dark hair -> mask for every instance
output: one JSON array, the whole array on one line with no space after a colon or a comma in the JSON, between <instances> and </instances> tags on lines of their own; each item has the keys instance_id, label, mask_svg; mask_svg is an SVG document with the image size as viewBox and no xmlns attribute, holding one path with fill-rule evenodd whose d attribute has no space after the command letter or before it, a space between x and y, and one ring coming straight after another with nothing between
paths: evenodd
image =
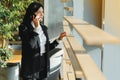
<instances>
[{"instance_id":1,"label":"dark hair","mask_svg":"<svg viewBox=\"0 0 120 80\"><path fill-rule=\"evenodd\" d=\"M23 20L23 24L27 25L29 28L29 26L31 22L34 14L41 6L43 9L43 5L38 2L32 2L28 7L26 11L26 13Z\"/></svg>"}]
</instances>

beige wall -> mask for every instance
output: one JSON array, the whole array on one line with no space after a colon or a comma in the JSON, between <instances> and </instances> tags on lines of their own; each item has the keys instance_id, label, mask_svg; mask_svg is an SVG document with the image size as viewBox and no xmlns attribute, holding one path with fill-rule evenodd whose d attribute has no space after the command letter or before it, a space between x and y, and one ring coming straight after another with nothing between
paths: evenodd
<instances>
[{"instance_id":1,"label":"beige wall","mask_svg":"<svg viewBox=\"0 0 120 80\"><path fill-rule=\"evenodd\" d=\"M73 16L78 17L76 18L80 18L84 20L89 22L90 23L94 25L98 25L96 26L101 27L101 23L102 19L101 21L102 17L102 0L72 0L74 1L73 4L74 9Z\"/></svg>"},{"instance_id":2,"label":"beige wall","mask_svg":"<svg viewBox=\"0 0 120 80\"><path fill-rule=\"evenodd\" d=\"M101 23L102 11L101 13L102 9L102 0L84 0L84 16L85 20L90 22L90 23L95 25L99 27L101 27Z\"/></svg>"},{"instance_id":3,"label":"beige wall","mask_svg":"<svg viewBox=\"0 0 120 80\"><path fill-rule=\"evenodd\" d=\"M105 0L105 23L107 28L107 32L108 31L111 33L116 36L120 38L120 0L113 0L115 1L111 0ZM110 30L108 30L108 29L109 29Z\"/></svg>"},{"instance_id":4,"label":"beige wall","mask_svg":"<svg viewBox=\"0 0 120 80\"><path fill-rule=\"evenodd\" d=\"M120 44L107 44L109 45L104 45L104 54L105 52L104 57L104 64L103 71L107 78L107 80L120 80L120 61L119 63L120 59ZM104 29L105 31L110 33L111 34L112 34L117 37L120 38L120 0L105 0L105 22Z\"/></svg>"}]
</instances>

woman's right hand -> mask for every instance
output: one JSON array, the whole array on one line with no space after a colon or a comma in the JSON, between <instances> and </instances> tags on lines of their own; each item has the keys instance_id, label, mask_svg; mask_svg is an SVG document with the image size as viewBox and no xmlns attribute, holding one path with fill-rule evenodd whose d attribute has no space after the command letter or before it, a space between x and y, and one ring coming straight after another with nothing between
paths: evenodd
<instances>
[{"instance_id":1,"label":"woman's right hand","mask_svg":"<svg viewBox=\"0 0 120 80\"><path fill-rule=\"evenodd\" d=\"M38 16L33 15L33 22L35 26L36 29L40 24L39 21Z\"/></svg>"}]
</instances>

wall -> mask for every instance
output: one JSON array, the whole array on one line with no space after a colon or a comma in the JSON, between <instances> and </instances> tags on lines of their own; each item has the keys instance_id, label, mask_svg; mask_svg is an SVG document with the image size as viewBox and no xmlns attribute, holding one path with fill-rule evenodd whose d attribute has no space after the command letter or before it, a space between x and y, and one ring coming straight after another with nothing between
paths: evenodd
<instances>
[{"instance_id":1,"label":"wall","mask_svg":"<svg viewBox=\"0 0 120 80\"><path fill-rule=\"evenodd\" d=\"M64 7L73 7L73 1L71 0L71 1L63 3L64 5ZM73 12L70 12L64 9L64 16L73 16Z\"/></svg>"},{"instance_id":2,"label":"wall","mask_svg":"<svg viewBox=\"0 0 120 80\"><path fill-rule=\"evenodd\" d=\"M111 0L74 0L73 7L74 5L74 11L73 15L77 18L80 18L85 20L92 24L99 26L100 26L100 25L103 19L105 23L103 26L105 31L119 38L120 38L120 0L113 0L115 1ZM119 64L120 58L120 44L106 44L104 45L103 56L103 72L105 75L107 79L108 80L120 80L120 62ZM103 6L103 13L100 12L102 12L101 9ZM98 61L100 60L95 60Z\"/></svg>"},{"instance_id":3,"label":"wall","mask_svg":"<svg viewBox=\"0 0 120 80\"><path fill-rule=\"evenodd\" d=\"M84 13L83 15L84 9L84 0L73 0L73 5L74 11L73 12L73 16L77 18L84 19Z\"/></svg>"},{"instance_id":4,"label":"wall","mask_svg":"<svg viewBox=\"0 0 120 80\"><path fill-rule=\"evenodd\" d=\"M120 39L120 0L116 0L114 1L110 0L106 0L105 3L105 21L106 27L105 27L106 29L108 25L109 29L109 33L110 32L115 35L119 37ZM107 31L108 31L108 30L107 29Z\"/></svg>"},{"instance_id":5,"label":"wall","mask_svg":"<svg viewBox=\"0 0 120 80\"><path fill-rule=\"evenodd\" d=\"M48 28L48 33L51 39L52 38L53 38L57 36L61 33L63 29L62 30L63 26L62 27L63 22L62 24L64 12L63 9L64 11L63 7L63 3L60 2L60 0L44 0L44 9L45 7L44 11L45 9L44 13L45 11L44 22L46 26L47 24Z\"/></svg>"},{"instance_id":6,"label":"wall","mask_svg":"<svg viewBox=\"0 0 120 80\"><path fill-rule=\"evenodd\" d=\"M102 6L102 0L74 0L74 4L73 2L74 8L74 13L73 14L74 16L85 20L92 24L93 24L101 28L101 20L102 12L101 14Z\"/></svg>"},{"instance_id":7,"label":"wall","mask_svg":"<svg viewBox=\"0 0 120 80\"><path fill-rule=\"evenodd\" d=\"M104 63L103 67L104 66L103 68L104 70L103 69L105 76L106 74L107 80L120 80L120 61L119 63L120 59L120 44L113 44L115 45L110 44L112 45L108 44L110 45L105 45L104 48L104 53L105 51L104 58ZM120 0L113 0L115 1L111 0L105 0L105 21L104 30L117 37L120 38Z\"/></svg>"}]
</instances>

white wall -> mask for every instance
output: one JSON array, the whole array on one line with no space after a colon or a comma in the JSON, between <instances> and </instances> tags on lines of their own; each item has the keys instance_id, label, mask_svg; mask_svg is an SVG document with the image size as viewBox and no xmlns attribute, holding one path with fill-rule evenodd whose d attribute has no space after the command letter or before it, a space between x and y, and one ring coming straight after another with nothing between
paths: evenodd
<instances>
[{"instance_id":1,"label":"white wall","mask_svg":"<svg viewBox=\"0 0 120 80\"><path fill-rule=\"evenodd\" d=\"M77 18L84 19L84 13L83 15L84 9L84 5L83 7L84 3L83 5L84 1L85 0L73 0L73 10L74 8L73 12L73 16Z\"/></svg>"},{"instance_id":2,"label":"white wall","mask_svg":"<svg viewBox=\"0 0 120 80\"><path fill-rule=\"evenodd\" d=\"M45 11L44 22L46 26L47 24L48 29L48 33L51 39L52 38L59 36L59 35L63 30L63 19L64 11L64 7L63 2L62 4L60 0L44 0L44 11L45 9L44 13Z\"/></svg>"},{"instance_id":3,"label":"white wall","mask_svg":"<svg viewBox=\"0 0 120 80\"><path fill-rule=\"evenodd\" d=\"M71 1L63 3L64 5L64 7L73 7L73 1L71 0ZM73 16L73 12L70 12L64 9L64 16Z\"/></svg>"},{"instance_id":4,"label":"white wall","mask_svg":"<svg viewBox=\"0 0 120 80\"><path fill-rule=\"evenodd\" d=\"M48 0L44 0L44 23L47 27L48 25L48 13L49 15L48 10L48 6L49 8L48 4L49 4Z\"/></svg>"}]
</instances>

